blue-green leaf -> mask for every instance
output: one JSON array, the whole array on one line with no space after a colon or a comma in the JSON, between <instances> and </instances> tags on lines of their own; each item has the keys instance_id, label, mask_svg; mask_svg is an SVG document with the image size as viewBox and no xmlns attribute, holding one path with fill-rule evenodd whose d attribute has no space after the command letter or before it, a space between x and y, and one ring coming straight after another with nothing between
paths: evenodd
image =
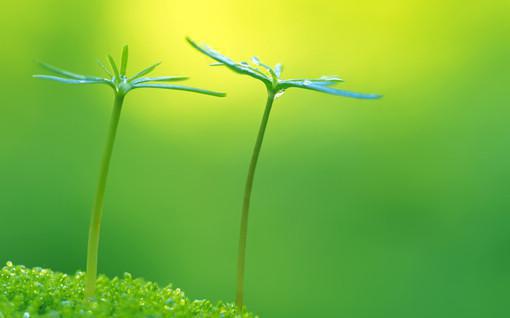
<instances>
[{"instance_id":1,"label":"blue-green leaf","mask_svg":"<svg viewBox=\"0 0 510 318\"><path fill-rule=\"evenodd\" d=\"M317 91L339 96L362 99L377 99L383 96L382 95L374 94L369 94L353 92L342 90L337 89L333 88L323 85L316 84L309 80L299 81L293 80L295 81L282 81L280 85L281 89L285 89L294 87Z\"/></svg>"},{"instance_id":2,"label":"blue-green leaf","mask_svg":"<svg viewBox=\"0 0 510 318\"><path fill-rule=\"evenodd\" d=\"M180 90L193 92L208 95L220 97L225 97L226 95L225 93L212 91L196 88L185 86L176 85L162 84L137 84L132 86L134 87L132 88L152 88L165 89Z\"/></svg>"},{"instance_id":3,"label":"blue-green leaf","mask_svg":"<svg viewBox=\"0 0 510 318\"><path fill-rule=\"evenodd\" d=\"M281 74L283 70L283 65L279 63L280 64L276 64L274 70L277 77L280 78L281 76Z\"/></svg>"},{"instance_id":4,"label":"blue-green leaf","mask_svg":"<svg viewBox=\"0 0 510 318\"><path fill-rule=\"evenodd\" d=\"M181 81L189 79L189 77L181 76L160 76L162 77L144 78L140 78L133 81L132 80L132 84L136 84L148 82L166 82L177 81Z\"/></svg>"},{"instance_id":5,"label":"blue-green leaf","mask_svg":"<svg viewBox=\"0 0 510 318\"><path fill-rule=\"evenodd\" d=\"M150 73L155 69L162 63L160 62L158 62L144 69L136 74L130 78L129 77L129 81L133 81L134 80Z\"/></svg>"},{"instance_id":6,"label":"blue-green leaf","mask_svg":"<svg viewBox=\"0 0 510 318\"><path fill-rule=\"evenodd\" d=\"M253 77L258 79L266 83L271 83L270 79L259 71L245 63L236 63L230 58L206 46L199 45L188 37L187 40L194 48L213 59L223 64L230 69L235 72Z\"/></svg>"},{"instance_id":7,"label":"blue-green leaf","mask_svg":"<svg viewBox=\"0 0 510 318\"><path fill-rule=\"evenodd\" d=\"M93 79L71 79L48 75L33 75L34 79L35 78L50 80L68 84L112 84L108 81L103 79L97 79L99 80Z\"/></svg>"},{"instance_id":8,"label":"blue-green leaf","mask_svg":"<svg viewBox=\"0 0 510 318\"><path fill-rule=\"evenodd\" d=\"M65 77L82 80L96 80L101 78L89 76L74 73L57 67L43 62L39 62L39 65L47 70Z\"/></svg>"},{"instance_id":9,"label":"blue-green leaf","mask_svg":"<svg viewBox=\"0 0 510 318\"><path fill-rule=\"evenodd\" d=\"M96 61L97 63L101 68L108 76L113 77L113 74L112 74L101 60L97 59Z\"/></svg>"}]
</instances>

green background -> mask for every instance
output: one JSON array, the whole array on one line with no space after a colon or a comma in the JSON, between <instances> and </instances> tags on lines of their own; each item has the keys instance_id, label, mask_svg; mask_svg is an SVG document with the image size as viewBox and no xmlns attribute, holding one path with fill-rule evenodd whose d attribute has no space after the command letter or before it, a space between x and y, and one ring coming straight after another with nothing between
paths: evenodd
<instances>
[{"instance_id":1,"label":"green background","mask_svg":"<svg viewBox=\"0 0 510 318\"><path fill-rule=\"evenodd\" d=\"M510 282L510 104L508 75L510 71L510 1L377 1L225 1L3 1L1 13L0 140L0 260L70 272L84 268L88 221L112 103L111 90L97 86L72 86L32 79L31 74L42 72L33 61L37 59L82 73L101 74L94 61L112 52L118 58L123 44L131 45L129 73L160 60L164 62L155 75L191 75L190 85L228 92L226 99L172 91L149 90L130 92L123 112L106 197L99 266L102 273L118 276L125 271L165 284L171 282L195 298L233 301L238 229L245 174L265 101L264 88L259 82L222 69L207 67L211 61L184 42L186 34L205 42L239 61L255 54L270 64L285 63L284 77L313 77L335 73L346 79L344 89L385 94L380 101L359 101L294 89L275 102L256 176L248 244L246 305L263 317L450 317L505 317L510 309L508 298Z\"/></svg>"}]
</instances>

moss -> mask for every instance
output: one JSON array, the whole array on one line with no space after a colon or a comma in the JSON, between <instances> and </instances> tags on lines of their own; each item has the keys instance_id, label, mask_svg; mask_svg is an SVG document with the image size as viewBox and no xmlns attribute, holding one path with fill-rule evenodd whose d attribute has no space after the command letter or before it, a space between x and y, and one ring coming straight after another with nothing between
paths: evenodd
<instances>
[{"instance_id":1,"label":"moss","mask_svg":"<svg viewBox=\"0 0 510 318\"><path fill-rule=\"evenodd\" d=\"M40 268L27 268L23 266L15 266L10 262L0 271L0 318L21 317L25 318L34 317L49 317L54 318L69 317L181 317L255 318L257 316L246 312L240 313L233 304L218 303L214 304L207 300L189 300L181 290L168 287L161 288L155 283L136 278L127 273L121 278L116 277L112 279L100 275L97 282L97 293L95 299L84 299L84 273L80 272L70 275Z\"/></svg>"}]
</instances>

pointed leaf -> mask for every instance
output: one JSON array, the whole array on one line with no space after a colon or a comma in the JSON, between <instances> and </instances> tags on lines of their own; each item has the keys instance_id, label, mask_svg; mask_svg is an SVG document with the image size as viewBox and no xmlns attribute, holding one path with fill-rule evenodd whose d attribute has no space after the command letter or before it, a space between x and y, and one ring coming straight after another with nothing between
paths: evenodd
<instances>
[{"instance_id":1,"label":"pointed leaf","mask_svg":"<svg viewBox=\"0 0 510 318\"><path fill-rule=\"evenodd\" d=\"M271 83L271 80L269 78L250 66L246 64L236 63L231 59L212 49L206 46L199 45L188 37L187 40L194 48L213 59L223 64L233 71L242 74L251 76L264 82L265 83Z\"/></svg>"},{"instance_id":2,"label":"pointed leaf","mask_svg":"<svg viewBox=\"0 0 510 318\"><path fill-rule=\"evenodd\" d=\"M342 90L337 89L321 85L316 84L308 80L303 81L282 81L280 85L281 89L284 89L293 87L300 88L317 91L334 95L362 99L377 99L383 96L376 94L371 94L359 93Z\"/></svg>"},{"instance_id":3,"label":"pointed leaf","mask_svg":"<svg viewBox=\"0 0 510 318\"><path fill-rule=\"evenodd\" d=\"M149 74L151 72L161 64L161 62L158 62L144 69L136 74L130 78L129 77L129 81L132 81L136 79L144 76L145 75Z\"/></svg>"},{"instance_id":4,"label":"pointed leaf","mask_svg":"<svg viewBox=\"0 0 510 318\"><path fill-rule=\"evenodd\" d=\"M344 80L338 76L334 75L324 75L326 76L321 76L318 80L318 81L322 81L339 82L344 82Z\"/></svg>"},{"instance_id":5,"label":"pointed leaf","mask_svg":"<svg viewBox=\"0 0 510 318\"><path fill-rule=\"evenodd\" d=\"M132 84L138 84L148 82L163 82L180 81L189 79L188 77L180 76L161 76L163 77L145 78L140 78L133 81L132 80Z\"/></svg>"},{"instance_id":6,"label":"pointed leaf","mask_svg":"<svg viewBox=\"0 0 510 318\"><path fill-rule=\"evenodd\" d=\"M128 59L128 47L126 44L123 48L121 62L121 66L120 73L122 76L126 76L127 67Z\"/></svg>"},{"instance_id":7,"label":"pointed leaf","mask_svg":"<svg viewBox=\"0 0 510 318\"><path fill-rule=\"evenodd\" d=\"M280 81L281 83L285 84L296 85L296 86L309 84L325 86L328 86L336 84L342 80L333 79L325 78L323 79L292 79Z\"/></svg>"},{"instance_id":8,"label":"pointed leaf","mask_svg":"<svg viewBox=\"0 0 510 318\"><path fill-rule=\"evenodd\" d=\"M269 66L263 63L259 63L258 65L262 67L268 71L272 78L273 82L277 82L278 81L278 77L275 71Z\"/></svg>"},{"instance_id":9,"label":"pointed leaf","mask_svg":"<svg viewBox=\"0 0 510 318\"><path fill-rule=\"evenodd\" d=\"M65 77L82 80L97 80L101 78L78 74L59 68L49 64L43 62L39 62L39 65L44 68L51 72L58 74Z\"/></svg>"},{"instance_id":10,"label":"pointed leaf","mask_svg":"<svg viewBox=\"0 0 510 318\"><path fill-rule=\"evenodd\" d=\"M176 85L162 84L137 84L132 87L135 88L154 88L165 89L180 90L193 92L203 94L220 97L224 97L227 95L224 93L211 91L202 89L185 86Z\"/></svg>"},{"instance_id":11,"label":"pointed leaf","mask_svg":"<svg viewBox=\"0 0 510 318\"><path fill-rule=\"evenodd\" d=\"M101 60L97 59L96 61L97 63L105 73L111 77L113 77L113 74L112 74Z\"/></svg>"},{"instance_id":12,"label":"pointed leaf","mask_svg":"<svg viewBox=\"0 0 510 318\"><path fill-rule=\"evenodd\" d=\"M97 80L85 79L71 79L48 75L33 75L34 78L36 78L55 81L68 84L111 84L107 81L102 79Z\"/></svg>"},{"instance_id":13,"label":"pointed leaf","mask_svg":"<svg viewBox=\"0 0 510 318\"><path fill-rule=\"evenodd\" d=\"M274 69L275 71L276 76L279 78L281 77L281 74L283 70L283 65L279 63L280 64L276 64Z\"/></svg>"},{"instance_id":14,"label":"pointed leaf","mask_svg":"<svg viewBox=\"0 0 510 318\"><path fill-rule=\"evenodd\" d=\"M120 80L120 76L118 68L112 56L110 55L108 55L108 58L111 65L116 79L119 80Z\"/></svg>"}]
</instances>

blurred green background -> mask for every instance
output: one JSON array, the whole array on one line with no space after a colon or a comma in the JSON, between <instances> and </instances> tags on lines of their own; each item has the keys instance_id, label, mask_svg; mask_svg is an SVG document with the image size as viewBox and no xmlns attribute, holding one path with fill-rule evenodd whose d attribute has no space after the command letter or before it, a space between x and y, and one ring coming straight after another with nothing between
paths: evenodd
<instances>
[{"instance_id":1,"label":"blurred green background","mask_svg":"<svg viewBox=\"0 0 510 318\"><path fill-rule=\"evenodd\" d=\"M192 49L184 40L187 34L241 61L255 54L268 63L284 62L286 78L338 74L347 80L343 88L386 95L381 101L358 101L293 89L275 103L260 161L254 192L248 245L247 306L262 317L428 317L502 317L507 315L510 280L510 104L508 75L510 71L510 1L323 1L228 1L3 1L1 14L0 141L0 260L70 272L84 268L88 221L112 103L110 89L97 86L71 86L32 79L31 74L42 72L33 61L41 60L82 73L101 74L94 61L112 52L118 58L123 44L131 45L130 72L160 60L164 62L155 75L191 75L190 85L229 92L226 99L169 91L136 91L128 96L122 117L107 192L100 255L100 272L117 276L126 271L163 284L173 283L193 297L233 301L239 218L245 174L265 101L264 89L258 81L207 65L212 61Z\"/></svg>"}]
</instances>

